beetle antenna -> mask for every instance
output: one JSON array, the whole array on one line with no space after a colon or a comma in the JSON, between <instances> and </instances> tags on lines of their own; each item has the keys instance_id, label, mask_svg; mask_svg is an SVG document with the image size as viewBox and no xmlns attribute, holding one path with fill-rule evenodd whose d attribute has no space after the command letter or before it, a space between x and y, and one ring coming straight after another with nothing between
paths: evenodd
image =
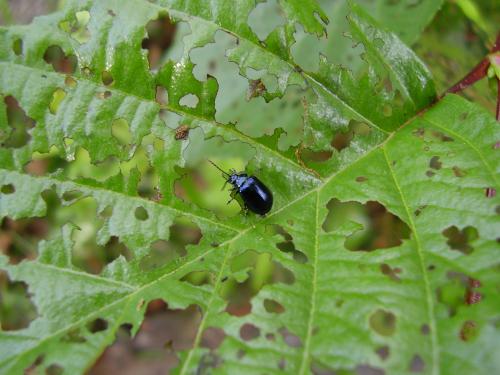
<instances>
[{"instance_id":1,"label":"beetle antenna","mask_svg":"<svg viewBox=\"0 0 500 375\"><path fill-rule=\"evenodd\" d=\"M209 162L220 171L226 176L229 177L230 175L226 172L223 170L217 165L213 162L211 160L207 159L208 163Z\"/></svg>"}]
</instances>

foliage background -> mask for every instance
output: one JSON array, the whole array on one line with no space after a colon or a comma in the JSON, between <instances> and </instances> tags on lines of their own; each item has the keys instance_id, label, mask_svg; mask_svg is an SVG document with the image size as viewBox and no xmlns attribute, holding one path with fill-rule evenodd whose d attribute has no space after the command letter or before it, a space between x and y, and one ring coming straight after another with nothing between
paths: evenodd
<instances>
[{"instance_id":1,"label":"foliage background","mask_svg":"<svg viewBox=\"0 0 500 375\"><path fill-rule=\"evenodd\" d=\"M1 2L3 24L32 22L26 9L64 14L55 27L67 37L54 34L54 21L35 20L34 27L2 29L2 61L16 62L15 71L2 64L2 129L14 129L3 134L2 178L0 247L2 251L1 296L2 372L55 373L102 373L215 372L351 374L412 373L492 373L498 370L498 263L495 259L499 199L486 200L487 189L498 188L498 156L492 147L499 134L492 116L495 106L494 80L484 80L462 95L475 105L454 97L385 141L384 131L392 132L432 101L434 92L443 93L489 52L500 17L497 1L358 1L379 22L378 27L392 31L423 60L434 81L402 44L388 68L377 59L377 40L390 41L390 34L372 34L369 17L359 13L357 36L347 20L348 4L343 1L319 1L329 21L325 40L320 23L299 12L289 25L276 1L265 2L248 18L236 13L245 22L234 25L236 38L194 18L172 25L165 12L144 1L94 3L97 20L75 11L92 7L60 2ZM229 206L219 173L202 161L208 155L227 169L250 169L268 182L276 193L278 214L263 225L258 217L242 217L237 201ZM304 89L298 75L283 83L283 60L292 59L318 82L321 77L319 52L330 62L348 67L355 79L334 68L326 76L343 77L326 88L365 116L364 120L340 110L337 103L318 103L314 89ZM217 244L221 249L201 267L195 266L176 276L175 269ZM92 312L136 288L142 291L106 314L93 316ZM251 52L252 31L261 39L270 36L263 48L273 50L278 59ZM107 25L113 16L123 21L127 39L117 44ZM422 187L401 204L398 194L397 170L404 190L413 183ZM391 96L399 74L409 91L407 97ZM49 72L48 86L22 65ZM175 140L175 131L184 124L191 128L187 140ZM56 130L73 123L75 139L64 138ZM355 172L337 174L367 152L367 158L356 165ZM335 182L312 195L319 178ZM317 327L309 325L313 303L318 305ZM165 206L192 213L177 220ZM165 9L182 7L183 2L157 1ZM433 155L426 156L416 141L419 135ZM22 53L16 54L15 35L23 36ZM111 102L109 109L94 108L94 100ZM388 154L406 168L391 169ZM430 125L442 125L440 132L421 131ZM367 151L384 141L384 153ZM418 250L417 226L426 250ZM422 252L435 261L421 265ZM92 119L67 114L97 113ZM222 11L228 29L234 19ZM163 108L155 118L154 100ZM85 125L94 129L85 142ZM409 76L419 72L422 86ZM205 11L187 6L186 14ZM19 96L31 105L27 114ZM109 37L111 50L98 35ZM356 44L344 32L363 40ZM450 145L446 137L464 140ZM136 57L139 47L144 49L143 59ZM230 240L235 230L242 239ZM428 304L437 305L430 317ZM213 127L213 119L227 126ZM355 187L369 180L367 189ZM205 2L208 8L223 2ZM17 199L5 204L13 192ZM253 5L241 11L252 14Z\"/></svg>"}]
</instances>

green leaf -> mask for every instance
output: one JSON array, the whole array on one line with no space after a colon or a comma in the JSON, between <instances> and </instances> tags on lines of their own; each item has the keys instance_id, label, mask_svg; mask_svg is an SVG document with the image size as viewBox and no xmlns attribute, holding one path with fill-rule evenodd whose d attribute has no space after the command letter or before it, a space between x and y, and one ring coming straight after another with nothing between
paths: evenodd
<instances>
[{"instance_id":1,"label":"green leaf","mask_svg":"<svg viewBox=\"0 0 500 375\"><path fill-rule=\"evenodd\" d=\"M285 16L272 31L257 32L248 21L256 7L255 1L164 1L72 0L58 13L36 19L31 25L0 28L0 217L15 220L44 217L50 227L49 235L38 243L36 255L21 262L7 250L0 257L0 267L12 282L25 282L38 315L26 328L0 331L0 373L14 374L60 367L67 373L85 373L129 325L132 336L140 335L157 300L167 302L169 311L197 311L189 346L162 342L157 351L174 350L179 358L174 373L375 373L402 374L418 371L429 374L490 373L498 372L498 263L492 253L498 248L499 125L484 109L457 96L447 96L428 110L436 95L429 69L398 38L354 3L347 21L349 36L364 52L350 70L317 53L317 69L303 67L292 51L299 27L319 45L323 37L327 14L313 0L272 2ZM222 179L206 159L258 175L274 193L273 210L265 217L240 214L236 203L226 208L229 191L219 192ZM154 63L152 20L176 29L172 46ZM384 214L390 230L380 238L367 213L374 207ZM206 333L214 329L225 334L218 348L207 348ZM97 272L86 258L93 251L105 260ZM246 295L250 309L235 312L234 304ZM58 46L65 56L53 60L54 46ZM77 68L72 72L71 55L77 59ZM118 255L111 257L114 248L126 248Z\"/></svg>"},{"instance_id":2,"label":"green leaf","mask_svg":"<svg viewBox=\"0 0 500 375\"><path fill-rule=\"evenodd\" d=\"M417 41L420 35L442 6L443 0L433 1L427 0L415 2L410 0L400 1L386 1L380 0L374 1L367 1L363 0L358 2L369 11L372 16L395 33L406 43L410 45Z\"/></svg>"}]
</instances>

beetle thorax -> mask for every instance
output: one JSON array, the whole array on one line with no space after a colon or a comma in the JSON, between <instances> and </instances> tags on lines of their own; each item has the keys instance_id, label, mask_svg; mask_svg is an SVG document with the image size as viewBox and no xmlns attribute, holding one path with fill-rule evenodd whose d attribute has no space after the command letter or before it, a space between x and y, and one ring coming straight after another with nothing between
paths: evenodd
<instances>
[{"instance_id":1,"label":"beetle thorax","mask_svg":"<svg viewBox=\"0 0 500 375\"><path fill-rule=\"evenodd\" d=\"M244 182L248 179L248 175L243 173L242 174L238 174L234 173L230 175L227 181L231 184L236 188L238 188L242 186Z\"/></svg>"}]
</instances>

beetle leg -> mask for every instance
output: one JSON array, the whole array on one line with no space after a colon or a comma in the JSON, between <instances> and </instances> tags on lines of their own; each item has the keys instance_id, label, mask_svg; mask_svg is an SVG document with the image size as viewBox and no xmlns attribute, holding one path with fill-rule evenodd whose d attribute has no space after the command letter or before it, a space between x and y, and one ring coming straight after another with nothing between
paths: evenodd
<instances>
[{"instance_id":1,"label":"beetle leg","mask_svg":"<svg viewBox=\"0 0 500 375\"><path fill-rule=\"evenodd\" d=\"M228 183L228 182L226 179L225 182L221 190L222 191L224 191Z\"/></svg>"},{"instance_id":2,"label":"beetle leg","mask_svg":"<svg viewBox=\"0 0 500 375\"><path fill-rule=\"evenodd\" d=\"M238 190L235 188L232 189L230 194L231 198L227 203L228 204L230 204L234 199L235 201L235 198L237 194Z\"/></svg>"}]
</instances>

